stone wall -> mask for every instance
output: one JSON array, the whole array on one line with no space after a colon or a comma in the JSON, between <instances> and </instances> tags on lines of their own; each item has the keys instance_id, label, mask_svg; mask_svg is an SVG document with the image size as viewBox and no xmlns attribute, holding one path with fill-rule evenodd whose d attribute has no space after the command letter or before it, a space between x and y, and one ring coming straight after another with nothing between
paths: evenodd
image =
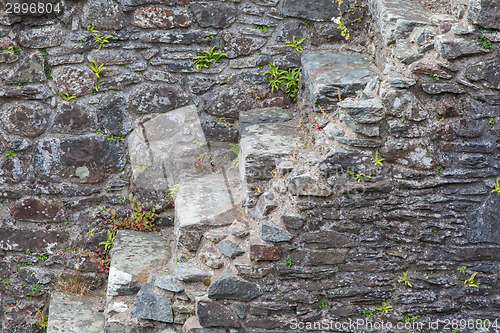
<instances>
[{"instance_id":1,"label":"stone wall","mask_svg":"<svg viewBox=\"0 0 500 333\"><path fill-rule=\"evenodd\" d=\"M64 2L64 11L57 15L21 16L6 13L6 1L0 1L0 50L17 47L0 53L0 193L1 197L0 244L0 300L3 332L37 331L30 322L46 304L50 284L74 269L83 270L89 283L98 288L104 279L81 253L94 249L106 236L107 222L96 212L103 206L119 205L118 195L129 193L132 170L140 166L129 163L126 135L158 114L195 104L207 140L237 142L239 112L264 107L296 107L283 91L271 91L264 74L270 61L284 68L304 66L300 106L317 111L321 108L329 112L313 133L319 155L298 166L280 168L280 176L289 180L286 190L261 180L255 183L274 193L278 208L264 212L289 231L278 243L261 226L259 236L270 248L255 246L251 265L236 263L237 274L259 285L262 294L250 302L240 299L198 303L198 318L201 323L218 322L206 313L221 314L217 326L236 326L247 332L291 332L290 320L310 321L361 318L363 311L372 310L386 301L395 308L388 318L375 311L375 318L401 322L401 315L419 315L424 323L439 318L498 319L499 223L500 195L490 192L499 173L500 100L499 53L498 13L493 0L449 0L436 9L434 4L389 0L345 1L341 10L354 21L347 24L351 37L347 42L330 19L339 15L335 1L254 0L222 1L89 0ZM317 53L303 54L284 45L293 38L304 39L305 50L328 49L341 53L350 85L332 75L319 82ZM210 69L196 69L191 59L214 46L228 55ZM114 36L100 49L88 28L92 23L100 36ZM370 180L357 182L345 174L345 169L372 175ZM328 190L318 193L302 189L303 184L321 182ZM479 288L468 287L452 278L468 279L476 271ZM99 78L89 69L90 59L106 66ZM408 271L413 288L396 283L402 271ZM376 148L385 159L383 168L370 163ZM247 203L249 208L258 201L261 192L253 191ZM352 66L362 66L366 72L351 78ZM468 266L464 273L456 272L459 266ZM61 94L77 97L66 102ZM216 283L211 297L218 299ZM165 192L153 194L160 201ZM147 189L139 194L147 200Z\"/></svg>"}]
</instances>

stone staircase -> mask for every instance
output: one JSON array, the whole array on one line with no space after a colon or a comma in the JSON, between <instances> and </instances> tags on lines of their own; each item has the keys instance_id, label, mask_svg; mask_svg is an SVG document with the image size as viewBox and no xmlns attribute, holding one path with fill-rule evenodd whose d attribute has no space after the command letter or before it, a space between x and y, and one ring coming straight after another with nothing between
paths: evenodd
<instances>
[{"instance_id":1,"label":"stone staircase","mask_svg":"<svg viewBox=\"0 0 500 333\"><path fill-rule=\"evenodd\" d=\"M133 169L132 190L137 192L139 197L151 187L151 198L161 202L174 184L179 184L179 191L175 200L175 222L159 234L124 230L118 232L114 243L106 297L106 311L92 317L84 300L72 301L73 297L56 294L52 297L48 332L86 331L86 327L95 327L96 331L117 332L178 332L182 324L182 332L238 332L243 325L244 313L226 305L235 302L244 308L244 304L262 295L265 289L258 277L259 263L280 260L283 252L278 244L289 241L295 236L287 230L296 230L305 221L287 206L273 212L277 206L273 192L283 193L287 188L295 195L327 196L332 192L316 175L293 166L291 162L292 156L306 160L316 153L307 148L298 149L304 135L297 125L297 115L289 110L270 108L240 112L239 166L228 162L214 173L214 165L208 166L200 173L193 172L193 156L222 154L218 143L206 143L195 109L192 105L136 123L136 130L128 137L131 164L141 166ZM316 133L316 140L330 141L330 152L351 149L378 147L379 122L383 117L383 106L378 96L379 77L364 58L333 53L329 51L306 52L302 60L306 100L319 114L320 108L328 113L332 119L323 131ZM64 324L67 315L57 310L69 303L76 310L82 307L89 316L73 316L71 327ZM151 201L150 206L162 206Z\"/></svg>"}]
</instances>

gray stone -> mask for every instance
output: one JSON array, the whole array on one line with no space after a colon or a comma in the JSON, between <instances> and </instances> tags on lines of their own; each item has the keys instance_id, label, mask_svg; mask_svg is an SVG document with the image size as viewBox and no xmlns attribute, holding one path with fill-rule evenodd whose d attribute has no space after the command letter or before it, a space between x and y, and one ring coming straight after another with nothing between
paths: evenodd
<instances>
[{"instance_id":1,"label":"gray stone","mask_svg":"<svg viewBox=\"0 0 500 333\"><path fill-rule=\"evenodd\" d=\"M355 120L350 115L346 114L342 114L341 113L340 118L353 132L366 136L371 137L375 137L379 136L380 131L379 130L379 125L377 124L368 124L360 123Z\"/></svg>"},{"instance_id":2,"label":"gray stone","mask_svg":"<svg viewBox=\"0 0 500 333\"><path fill-rule=\"evenodd\" d=\"M172 275L160 275L162 276L157 277L154 284L156 287L167 290L172 292L179 293L185 290L181 287L180 287L176 280L176 278Z\"/></svg>"},{"instance_id":3,"label":"gray stone","mask_svg":"<svg viewBox=\"0 0 500 333\"><path fill-rule=\"evenodd\" d=\"M370 139L362 139L343 137L335 137L334 139L338 142L346 145L354 147L367 148L376 148L380 145L379 141L374 140Z\"/></svg>"},{"instance_id":4,"label":"gray stone","mask_svg":"<svg viewBox=\"0 0 500 333\"><path fill-rule=\"evenodd\" d=\"M170 255L170 247L167 241L160 236L154 233L143 232L127 230L118 230L111 253L111 260L107 290L107 295L111 296L128 295L136 293L142 285L146 283L144 272L151 268L159 266L166 263L169 259Z\"/></svg>"},{"instance_id":5,"label":"gray stone","mask_svg":"<svg viewBox=\"0 0 500 333\"><path fill-rule=\"evenodd\" d=\"M423 91L429 94L434 95L442 93L449 93L460 94L465 92L465 89L461 86L457 84L453 83L423 83L422 86Z\"/></svg>"},{"instance_id":6,"label":"gray stone","mask_svg":"<svg viewBox=\"0 0 500 333\"><path fill-rule=\"evenodd\" d=\"M206 2L204 3L198 3L190 5L190 9L193 13L199 26L203 28L211 27L216 28L226 28L230 26L236 19L238 12L236 8L231 4L220 3L214 2Z\"/></svg>"},{"instance_id":7,"label":"gray stone","mask_svg":"<svg viewBox=\"0 0 500 333\"><path fill-rule=\"evenodd\" d=\"M127 25L127 18L121 6L116 2L104 0L90 0L85 3L83 7L81 20L83 28L87 28L88 25L93 24L95 25L95 29L119 30Z\"/></svg>"},{"instance_id":8,"label":"gray stone","mask_svg":"<svg viewBox=\"0 0 500 333\"><path fill-rule=\"evenodd\" d=\"M48 127L49 123L49 119L51 112L47 105L38 102L30 101L25 102L17 102L7 103L2 106L1 111L0 119L3 126L6 131L12 134L33 138L42 135Z\"/></svg>"},{"instance_id":9,"label":"gray stone","mask_svg":"<svg viewBox=\"0 0 500 333\"><path fill-rule=\"evenodd\" d=\"M116 136L122 136L128 134L132 129L132 118L129 112L126 111L127 103L125 97L120 93L112 92L114 93L105 93L99 95L99 102L97 108L97 114L99 129L106 134L112 134Z\"/></svg>"},{"instance_id":10,"label":"gray stone","mask_svg":"<svg viewBox=\"0 0 500 333\"><path fill-rule=\"evenodd\" d=\"M57 278L55 274L52 270L43 267L33 266L22 267L18 268L18 277L22 279L26 282L32 284L41 284L45 285L49 283L56 282Z\"/></svg>"},{"instance_id":11,"label":"gray stone","mask_svg":"<svg viewBox=\"0 0 500 333\"><path fill-rule=\"evenodd\" d=\"M222 38L224 42L224 51L229 59L251 54L260 49L265 44L267 40L263 38L255 36L243 36L239 34L231 32L226 32L222 34Z\"/></svg>"},{"instance_id":12,"label":"gray stone","mask_svg":"<svg viewBox=\"0 0 500 333\"><path fill-rule=\"evenodd\" d=\"M387 45L399 39L404 39L408 37L415 27L429 25L429 13L426 12L419 2L408 0L369 0L368 5L372 15L375 20L384 41Z\"/></svg>"},{"instance_id":13,"label":"gray stone","mask_svg":"<svg viewBox=\"0 0 500 333\"><path fill-rule=\"evenodd\" d=\"M85 59L83 55L79 54L76 54L72 55L68 55L53 57L48 58L47 61L49 65L53 67L62 65L71 64L76 64L83 63Z\"/></svg>"},{"instance_id":14,"label":"gray stone","mask_svg":"<svg viewBox=\"0 0 500 333\"><path fill-rule=\"evenodd\" d=\"M183 8L179 8L171 10L156 6L141 8L134 12L134 17L131 23L133 25L142 28L153 28L170 29L182 27L187 27L191 25L191 17L188 11Z\"/></svg>"},{"instance_id":15,"label":"gray stone","mask_svg":"<svg viewBox=\"0 0 500 333\"><path fill-rule=\"evenodd\" d=\"M218 269L222 267L223 267L224 263L221 256L214 248L210 247L211 248L202 248L199 253L199 257L201 262L207 266L214 269Z\"/></svg>"},{"instance_id":16,"label":"gray stone","mask_svg":"<svg viewBox=\"0 0 500 333\"><path fill-rule=\"evenodd\" d=\"M384 118L384 111L383 105L380 99L376 98L372 99L360 100L349 99L345 99L337 105L343 110L357 122L365 124L372 124L378 122Z\"/></svg>"},{"instance_id":17,"label":"gray stone","mask_svg":"<svg viewBox=\"0 0 500 333\"><path fill-rule=\"evenodd\" d=\"M249 213L253 218L257 220L266 216L267 215L277 206L275 201L274 200L274 194L271 192L266 192L261 194L259 198L255 207L249 211Z\"/></svg>"},{"instance_id":18,"label":"gray stone","mask_svg":"<svg viewBox=\"0 0 500 333\"><path fill-rule=\"evenodd\" d=\"M345 132L341 129L340 129L336 123L332 122L330 122L327 126L323 128L324 133L331 139L333 139L336 137L340 137L345 135Z\"/></svg>"},{"instance_id":19,"label":"gray stone","mask_svg":"<svg viewBox=\"0 0 500 333\"><path fill-rule=\"evenodd\" d=\"M228 327L237 328L241 326L239 322L238 318L235 314L231 309L216 302L200 301L197 304L197 313L199 321L201 326L206 327Z\"/></svg>"},{"instance_id":20,"label":"gray stone","mask_svg":"<svg viewBox=\"0 0 500 333\"><path fill-rule=\"evenodd\" d=\"M282 10L283 15L305 19L313 21L329 21L333 17L338 16L337 1L327 0L312 1L302 0L285 0Z\"/></svg>"},{"instance_id":21,"label":"gray stone","mask_svg":"<svg viewBox=\"0 0 500 333\"><path fill-rule=\"evenodd\" d=\"M19 83L23 83L42 82L47 80L44 71L44 60L42 56L39 52L31 54L24 58L14 70L7 80L7 82L16 84Z\"/></svg>"},{"instance_id":22,"label":"gray stone","mask_svg":"<svg viewBox=\"0 0 500 333\"><path fill-rule=\"evenodd\" d=\"M465 55L471 55L485 53L490 51L479 46L478 42L474 40L467 40L463 38L458 38L452 37L445 35L435 36L435 42L434 47L442 57L449 60L458 58Z\"/></svg>"},{"instance_id":23,"label":"gray stone","mask_svg":"<svg viewBox=\"0 0 500 333\"><path fill-rule=\"evenodd\" d=\"M219 250L222 254L232 259L245 253L245 251L237 244L229 240L225 239L218 243Z\"/></svg>"},{"instance_id":24,"label":"gray stone","mask_svg":"<svg viewBox=\"0 0 500 333\"><path fill-rule=\"evenodd\" d=\"M79 97L91 93L94 85L97 80L96 75L87 67L65 66L54 68L52 75L55 84L58 91Z\"/></svg>"},{"instance_id":25,"label":"gray stone","mask_svg":"<svg viewBox=\"0 0 500 333\"><path fill-rule=\"evenodd\" d=\"M211 273L203 271L197 268L194 263L190 262L177 262L174 272L175 278L178 280L186 282L201 282L210 277L211 277Z\"/></svg>"},{"instance_id":26,"label":"gray stone","mask_svg":"<svg viewBox=\"0 0 500 333\"><path fill-rule=\"evenodd\" d=\"M110 50L103 49L99 50L94 50L90 52L87 56L88 60L93 60L100 64L105 64L106 66L115 65L131 64L137 60L137 57L134 52L125 50Z\"/></svg>"},{"instance_id":27,"label":"gray stone","mask_svg":"<svg viewBox=\"0 0 500 333\"><path fill-rule=\"evenodd\" d=\"M417 167L425 169L432 169L435 165L435 158L433 150L433 146L428 139L409 139L401 138L399 139L388 137L380 151L384 157L389 162L394 162L399 163L408 167Z\"/></svg>"},{"instance_id":28,"label":"gray stone","mask_svg":"<svg viewBox=\"0 0 500 333\"><path fill-rule=\"evenodd\" d=\"M423 105L417 98L414 94L404 91L399 91L391 89L382 95L382 100L385 107L387 113L393 116L398 117L402 117L405 119L415 121L421 121L427 118L427 114Z\"/></svg>"},{"instance_id":29,"label":"gray stone","mask_svg":"<svg viewBox=\"0 0 500 333\"><path fill-rule=\"evenodd\" d=\"M471 22L484 28L490 28L500 30L500 22L498 19L500 16L500 9L496 0L472 0L468 2L467 19Z\"/></svg>"},{"instance_id":30,"label":"gray stone","mask_svg":"<svg viewBox=\"0 0 500 333\"><path fill-rule=\"evenodd\" d=\"M348 237L340 233L335 231L322 230L318 231L303 233L300 238L301 242L303 242L305 247L313 249L325 249L343 247L350 247L354 245L354 242Z\"/></svg>"},{"instance_id":31,"label":"gray stone","mask_svg":"<svg viewBox=\"0 0 500 333\"><path fill-rule=\"evenodd\" d=\"M397 40L396 42L396 46L394 47L392 52L395 57L405 64L410 64L423 57L423 55L417 51L414 50L409 42L405 40Z\"/></svg>"},{"instance_id":32,"label":"gray stone","mask_svg":"<svg viewBox=\"0 0 500 333\"><path fill-rule=\"evenodd\" d=\"M48 319L47 330L48 333L64 332L77 332L100 333L104 332L105 319L103 314L96 311L92 308L91 300L86 298L55 292L51 295L49 310L50 315Z\"/></svg>"},{"instance_id":33,"label":"gray stone","mask_svg":"<svg viewBox=\"0 0 500 333\"><path fill-rule=\"evenodd\" d=\"M190 179L186 178L180 183L180 190L175 201L175 234L179 245L184 246L187 250L196 251L203 235L207 229L218 227L231 224L231 222L222 217L224 213L228 213L233 209L232 196L227 188L222 174L211 173L203 176Z\"/></svg>"},{"instance_id":34,"label":"gray stone","mask_svg":"<svg viewBox=\"0 0 500 333\"><path fill-rule=\"evenodd\" d=\"M250 301L262 294L262 290L258 284L250 282L238 277L229 269L227 269L211 284L208 290L208 297L212 299L228 299L246 302Z\"/></svg>"},{"instance_id":35,"label":"gray stone","mask_svg":"<svg viewBox=\"0 0 500 333\"><path fill-rule=\"evenodd\" d=\"M285 225L285 227L293 229L300 229L303 225L305 222L305 218L302 216L298 214L293 213L288 207L285 207L280 217L281 222Z\"/></svg>"},{"instance_id":36,"label":"gray stone","mask_svg":"<svg viewBox=\"0 0 500 333\"><path fill-rule=\"evenodd\" d=\"M205 31L195 30L191 30L189 31L170 32L158 31L142 31L137 33L133 38L137 38L139 41L149 43L160 43L177 44L188 45L196 42L199 43L209 43L205 38L207 34ZM159 57L154 57L151 61L151 65L163 64L156 61Z\"/></svg>"},{"instance_id":37,"label":"gray stone","mask_svg":"<svg viewBox=\"0 0 500 333\"><path fill-rule=\"evenodd\" d=\"M276 224L269 220L263 220L259 222L259 232L261 239L265 241L276 242L285 242L291 240L294 236L284 229L280 228Z\"/></svg>"},{"instance_id":38,"label":"gray stone","mask_svg":"<svg viewBox=\"0 0 500 333\"><path fill-rule=\"evenodd\" d=\"M416 80L414 79L408 78L396 73L390 73L392 74L388 75L388 79L389 83L392 87L397 88L405 89L415 85L416 84Z\"/></svg>"},{"instance_id":39,"label":"gray stone","mask_svg":"<svg viewBox=\"0 0 500 333\"><path fill-rule=\"evenodd\" d=\"M38 251L53 254L54 247L58 244L67 240L69 236L67 232L57 231L52 231L39 230L37 231L20 229L0 228L0 232L3 236L0 240L0 249L7 251L25 251L29 249L31 251Z\"/></svg>"},{"instance_id":40,"label":"gray stone","mask_svg":"<svg viewBox=\"0 0 500 333\"><path fill-rule=\"evenodd\" d=\"M289 176L288 181L288 188L290 192L294 195L305 196L312 196L325 197L331 195L332 192L330 187L326 183L326 182L310 173L305 173L299 174L294 172Z\"/></svg>"},{"instance_id":41,"label":"gray stone","mask_svg":"<svg viewBox=\"0 0 500 333\"><path fill-rule=\"evenodd\" d=\"M92 107L71 101L61 103L55 115L52 130L53 132L69 134L81 134L95 131L96 119L95 111Z\"/></svg>"},{"instance_id":42,"label":"gray stone","mask_svg":"<svg viewBox=\"0 0 500 333\"><path fill-rule=\"evenodd\" d=\"M467 217L467 227L466 231L469 242L474 243L483 243L483 242L499 244L500 242L500 220L498 217L498 212L500 208L500 194L496 193L491 193L479 208L471 213Z\"/></svg>"},{"instance_id":43,"label":"gray stone","mask_svg":"<svg viewBox=\"0 0 500 333\"><path fill-rule=\"evenodd\" d=\"M339 97L344 100L347 97L354 96L357 91L363 90L372 79L377 77L377 74L369 68L367 60L358 56L343 55L327 50L315 51L305 52L302 58L302 73L305 84L305 94L316 110L321 107L326 111L335 110L339 101Z\"/></svg>"},{"instance_id":44,"label":"gray stone","mask_svg":"<svg viewBox=\"0 0 500 333\"><path fill-rule=\"evenodd\" d=\"M246 110L250 109L253 103L249 95L244 93L243 87L239 84L236 85L216 87L199 98L199 109L211 115L218 117L226 117L232 119L236 119L240 110Z\"/></svg>"},{"instance_id":45,"label":"gray stone","mask_svg":"<svg viewBox=\"0 0 500 333\"><path fill-rule=\"evenodd\" d=\"M137 6L147 4L162 4L168 6L172 6L177 4L177 1L173 0L122 0L124 6Z\"/></svg>"},{"instance_id":46,"label":"gray stone","mask_svg":"<svg viewBox=\"0 0 500 333\"><path fill-rule=\"evenodd\" d=\"M240 133L248 126L257 124L266 123L284 122L293 119L293 114L284 109L278 108L264 108L262 109L254 109L240 112L239 115Z\"/></svg>"},{"instance_id":47,"label":"gray stone","mask_svg":"<svg viewBox=\"0 0 500 333\"><path fill-rule=\"evenodd\" d=\"M146 283L140 290L137 295L130 313L130 318L138 318L151 320L169 323L173 323L173 316L170 299L154 294L154 284Z\"/></svg>"},{"instance_id":48,"label":"gray stone","mask_svg":"<svg viewBox=\"0 0 500 333\"><path fill-rule=\"evenodd\" d=\"M187 94L176 87L164 84L148 84L136 88L131 94L129 99L130 103L130 110L140 114L147 113L164 113L178 108L188 103L188 98Z\"/></svg>"},{"instance_id":49,"label":"gray stone","mask_svg":"<svg viewBox=\"0 0 500 333\"><path fill-rule=\"evenodd\" d=\"M53 47L61 45L65 38L65 32L61 25L57 24L55 25L48 25L37 28L25 29L21 29L19 33L19 43L21 46L35 49L39 49Z\"/></svg>"},{"instance_id":50,"label":"gray stone","mask_svg":"<svg viewBox=\"0 0 500 333\"><path fill-rule=\"evenodd\" d=\"M248 226L245 224L236 220L235 219L229 228L228 231L235 236L241 238L247 236L249 233Z\"/></svg>"},{"instance_id":51,"label":"gray stone","mask_svg":"<svg viewBox=\"0 0 500 333\"><path fill-rule=\"evenodd\" d=\"M474 81L485 80L482 82L485 87L495 89L500 89L500 57L496 56L498 58L485 61L476 62L470 65L466 69L465 74L468 79Z\"/></svg>"}]
</instances>

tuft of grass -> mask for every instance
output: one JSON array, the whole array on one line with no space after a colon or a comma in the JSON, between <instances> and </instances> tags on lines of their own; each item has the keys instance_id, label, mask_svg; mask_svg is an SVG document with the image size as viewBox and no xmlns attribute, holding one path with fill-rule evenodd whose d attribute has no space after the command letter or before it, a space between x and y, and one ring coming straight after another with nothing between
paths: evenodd
<instances>
[{"instance_id":1,"label":"tuft of grass","mask_svg":"<svg viewBox=\"0 0 500 333\"><path fill-rule=\"evenodd\" d=\"M263 75L269 74L268 80L272 91L277 90L282 86L284 87L287 95L293 101L297 101L297 94L299 87L300 74L303 67L291 68L286 71L279 68L280 67L273 62L268 64L270 69L270 70L263 73Z\"/></svg>"},{"instance_id":2,"label":"tuft of grass","mask_svg":"<svg viewBox=\"0 0 500 333\"><path fill-rule=\"evenodd\" d=\"M76 96L71 95L68 93L63 93L59 91L60 96L64 99L62 100L69 101L73 99L76 99Z\"/></svg>"},{"instance_id":3,"label":"tuft of grass","mask_svg":"<svg viewBox=\"0 0 500 333\"><path fill-rule=\"evenodd\" d=\"M302 43L306 39L304 38L300 40L296 40L295 37L296 36L293 36L293 40L290 42L286 42L286 46L289 47L290 47L297 51L303 51Z\"/></svg>"},{"instance_id":4,"label":"tuft of grass","mask_svg":"<svg viewBox=\"0 0 500 333\"><path fill-rule=\"evenodd\" d=\"M72 274L67 277L62 279L56 283L55 288L68 293L77 295L81 296L90 295L91 291L84 278L82 275L81 271L77 270Z\"/></svg>"}]
</instances>

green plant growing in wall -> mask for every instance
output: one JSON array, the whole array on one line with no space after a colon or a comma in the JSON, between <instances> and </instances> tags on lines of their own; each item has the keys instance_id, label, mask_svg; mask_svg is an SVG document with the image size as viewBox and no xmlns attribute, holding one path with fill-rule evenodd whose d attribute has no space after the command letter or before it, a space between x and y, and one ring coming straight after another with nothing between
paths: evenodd
<instances>
[{"instance_id":1,"label":"green plant growing in wall","mask_svg":"<svg viewBox=\"0 0 500 333\"><path fill-rule=\"evenodd\" d=\"M296 40L295 37L296 36L293 36L293 40L290 42L286 42L286 46L289 47L290 47L297 51L303 51L302 43L306 39L304 38L300 40Z\"/></svg>"},{"instance_id":2,"label":"green plant growing in wall","mask_svg":"<svg viewBox=\"0 0 500 333\"><path fill-rule=\"evenodd\" d=\"M461 280L455 276L454 275L454 279L455 279L460 282L470 287L477 287L482 283L475 281L474 282L475 276L479 273L477 272L476 272L472 274L470 278L465 280Z\"/></svg>"},{"instance_id":3,"label":"green plant growing in wall","mask_svg":"<svg viewBox=\"0 0 500 333\"><path fill-rule=\"evenodd\" d=\"M461 272L461 273L465 271L467 268L467 266L461 266L457 268L457 271Z\"/></svg>"},{"instance_id":4,"label":"green plant growing in wall","mask_svg":"<svg viewBox=\"0 0 500 333\"><path fill-rule=\"evenodd\" d=\"M363 180L371 179L371 175L365 174L361 172L356 172L351 170L347 170L347 174L350 176L354 177L358 182L361 182Z\"/></svg>"},{"instance_id":5,"label":"green plant growing in wall","mask_svg":"<svg viewBox=\"0 0 500 333\"><path fill-rule=\"evenodd\" d=\"M314 25L314 23L308 20L307 20L303 22L306 27L308 28L312 28Z\"/></svg>"},{"instance_id":6,"label":"green plant growing in wall","mask_svg":"<svg viewBox=\"0 0 500 333\"><path fill-rule=\"evenodd\" d=\"M494 125L496 122L496 118L492 117L488 119L488 123L491 125Z\"/></svg>"},{"instance_id":7,"label":"green plant growing in wall","mask_svg":"<svg viewBox=\"0 0 500 333\"><path fill-rule=\"evenodd\" d=\"M97 81L95 84L94 83L92 94L94 95L99 92L99 87L98 87L101 82L102 84L102 80Z\"/></svg>"},{"instance_id":8,"label":"green plant growing in wall","mask_svg":"<svg viewBox=\"0 0 500 333\"><path fill-rule=\"evenodd\" d=\"M373 318L374 312L373 310L364 310L363 312L363 316L367 318Z\"/></svg>"},{"instance_id":9,"label":"green plant growing in wall","mask_svg":"<svg viewBox=\"0 0 500 333\"><path fill-rule=\"evenodd\" d=\"M487 49L492 51L493 49L493 45L491 41L486 37L485 33L490 32L490 31L485 29L481 29L479 30L478 39L478 43L482 48Z\"/></svg>"},{"instance_id":10,"label":"green plant growing in wall","mask_svg":"<svg viewBox=\"0 0 500 333\"><path fill-rule=\"evenodd\" d=\"M87 64L87 65L95 74L97 78L100 78L99 73L100 75L101 71L105 69L104 64L100 64L100 65L94 60L90 60L91 64Z\"/></svg>"},{"instance_id":11,"label":"green plant growing in wall","mask_svg":"<svg viewBox=\"0 0 500 333\"><path fill-rule=\"evenodd\" d=\"M496 192L496 193L500 194L500 178L499 176L496 180L495 184L494 185L494 190L493 188L492 192Z\"/></svg>"},{"instance_id":12,"label":"green plant growing in wall","mask_svg":"<svg viewBox=\"0 0 500 333\"><path fill-rule=\"evenodd\" d=\"M298 100L296 95L298 90L301 70L302 70L302 67L295 68L291 68L286 71L281 69L273 62L268 64L270 70L263 73L263 75L269 74L268 81L269 79L269 86L271 86L271 90L274 91L274 89L279 89L279 87L284 86L286 93L292 101Z\"/></svg>"},{"instance_id":13,"label":"green plant growing in wall","mask_svg":"<svg viewBox=\"0 0 500 333\"><path fill-rule=\"evenodd\" d=\"M12 159L16 157L19 154L13 149L9 151L5 154L8 159Z\"/></svg>"},{"instance_id":14,"label":"green plant growing in wall","mask_svg":"<svg viewBox=\"0 0 500 333\"><path fill-rule=\"evenodd\" d=\"M411 322L409 321L414 321L420 318L420 316L416 315L404 314L406 315L402 315L403 318L406 323Z\"/></svg>"},{"instance_id":15,"label":"green plant growing in wall","mask_svg":"<svg viewBox=\"0 0 500 333\"><path fill-rule=\"evenodd\" d=\"M62 100L69 101L73 99L76 99L76 96L71 95L68 93L63 93L59 91L60 96L64 99Z\"/></svg>"},{"instance_id":16,"label":"green plant growing in wall","mask_svg":"<svg viewBox=\"0 0 500 333\"><path fill-rule=\"evenodd\" d=\"M318 308L323 309L327 307L328 305L326 301L322 300L321 299L318 303Z\"/></svg>"},{"instance_id":17,"label":"green plant growing in wall","mask_svg":"<svg viewBox=\"0 0 500 333\"><path fill-rule=\"evenodd\" d=\"M437 74L431 73L429 75L431 79L432 79L436 81L440 80L439 76L435 75Z\"/></svg>"},{"instance_id":18,"label":"green plant growing in wall","mask_svg":"<svg viewBox=\"0 0 500 333\"><path fill-rule=\"evenodd\" d=\"M398 276L398 283L403 283L411 288L412 288L412 285L409 280L408 273L407 271L403 272L402 271L402 276Z\"/></svg>"},{"instance_id":19,"label":"green plant growing in wall","mask_svg":"<svg viewBox=\"0 0 500 333\"><path fill-rule=\"evenodd\" d=\"M46 76L47 79L51 79L52 77L52 70L49 64L47 62L44 66L44 72Z\"/></svg>"},{"instance_id":20,"label":"green plant growing in wall","mask_svg":"<svg viewBox=\"0 0 500 333\"><path fill-rule=\"evenodd\" d=\"M214 64L218 62L220 62L220 58L224 56L228 57L227 56L227 54L217 51L215 46L207 50L201 50L196 52L202 54L193 58L193 63L196 65L196 69L199 70L202 68L209 68Z\"/></svg>"},{"instance_id":21,"label":"green plant growing in wall","mask_svg":"<svg viewBox=\"0 0 500 333\"><path fill-rule=\"evenodd\" d=\"M285 264L290 267L294 265L294 262L292 258L288 257L285 260Z\"/></svg>"},{"instance_id":22,"label":"green plant growing in wall","mask_svg":"<svg viewBox=\"0 0 500 333\"><path fill-rule=\"evenodd\" d=\"M14 53L12 54L19 55L21 52L21 50L19 46L10 46L6 49L1 50L3 51L8 52Z\"/></svg>"},{"instance_id":23,"label":"green plant growing in wall","mask_svg":"<svg viewBox=\"0 0 500 333\"><path fill-rule=\"evenodd\" d=\"M386 159L384 158L379 158L379 154L378 150L376 150L375 155L375 157L373 158L371 158L371 162L374 164L378 165L383 166L382 162Z\"/></svg>"},{"instance_id":24,"label":"green plant growing in wall","mask_svg":"<svg viewBox=\"0 0 500 333\"><path fill-rule=\"evenodd\" d=\"M338 7L339 17L335 17L331 19L336 25L337 23L337 29L341 30L341 35L346 39L344 40L349 40L350 36L350 35L346 26L345 25L345 21L343 17L343 13L341 7L342 3L343 5L343 0L338 0Z\"/></svg>"},{"instance_id":25,"label":"green plant growing in wall","mask_svg":"<svg viewBox=\"0 0 500 333\"><path fill-rule=\"evenodd\" d=\"M374 310L376 310L383 312L381 313L388 314L393 311L393 310L392 306L388 303L384 301L383 301L380 307L379 307Z\"/></svg>"},{"instance_id":26,"label":"green plant growing in wall","mask_svg":"<svg viewBox=\"0 0 500 333\"><path fill-rule=\"evenodd\" d=\"M266 25L254 25L254 29L256 29L260 31L265 32L269 29L268 28Z\"/></svg>"},{"instance_id":27,"label":"green plant growing in wall","mask_svg":"<svg viewBox=\"0 0 500 333\"><path fill-rule=\"evenodd\" d=\"M99 243L99 245L104 245L104 250L107 251L108 251L113 247L115 238L116 236L116 231L111 230L113 229L108 229L107 232L107 239L104 241Z\"/></svg>"},{"instance_id":28,"label":"green plant growing in wall","mask_svg":"<svg viewBox=\"0 0 500 333\"><path fill-rule=\"evenodd\" d=\"M228 149L236 155L236 158L232 161L231 161L228 171L232 169L233 168L237 168L239 165L239 144L237 143L230 143L230 149Z\"/></svg>"},{"instance_id":29,"label":"green plant growing in wall","mask_svg":"<svg viewBox=\"0 0 500 333\"><path fill-rule=\"evenodd\" d=\"M100 36L98 33L100 32L96 30L94 24L90 24L87 28L87 30L93 33L96 43L99 44L98 50L102 50L101 49L105 43L109 43L109 39L110 39L114 37L112 35Z\"/></svg>"}]
</instances>

